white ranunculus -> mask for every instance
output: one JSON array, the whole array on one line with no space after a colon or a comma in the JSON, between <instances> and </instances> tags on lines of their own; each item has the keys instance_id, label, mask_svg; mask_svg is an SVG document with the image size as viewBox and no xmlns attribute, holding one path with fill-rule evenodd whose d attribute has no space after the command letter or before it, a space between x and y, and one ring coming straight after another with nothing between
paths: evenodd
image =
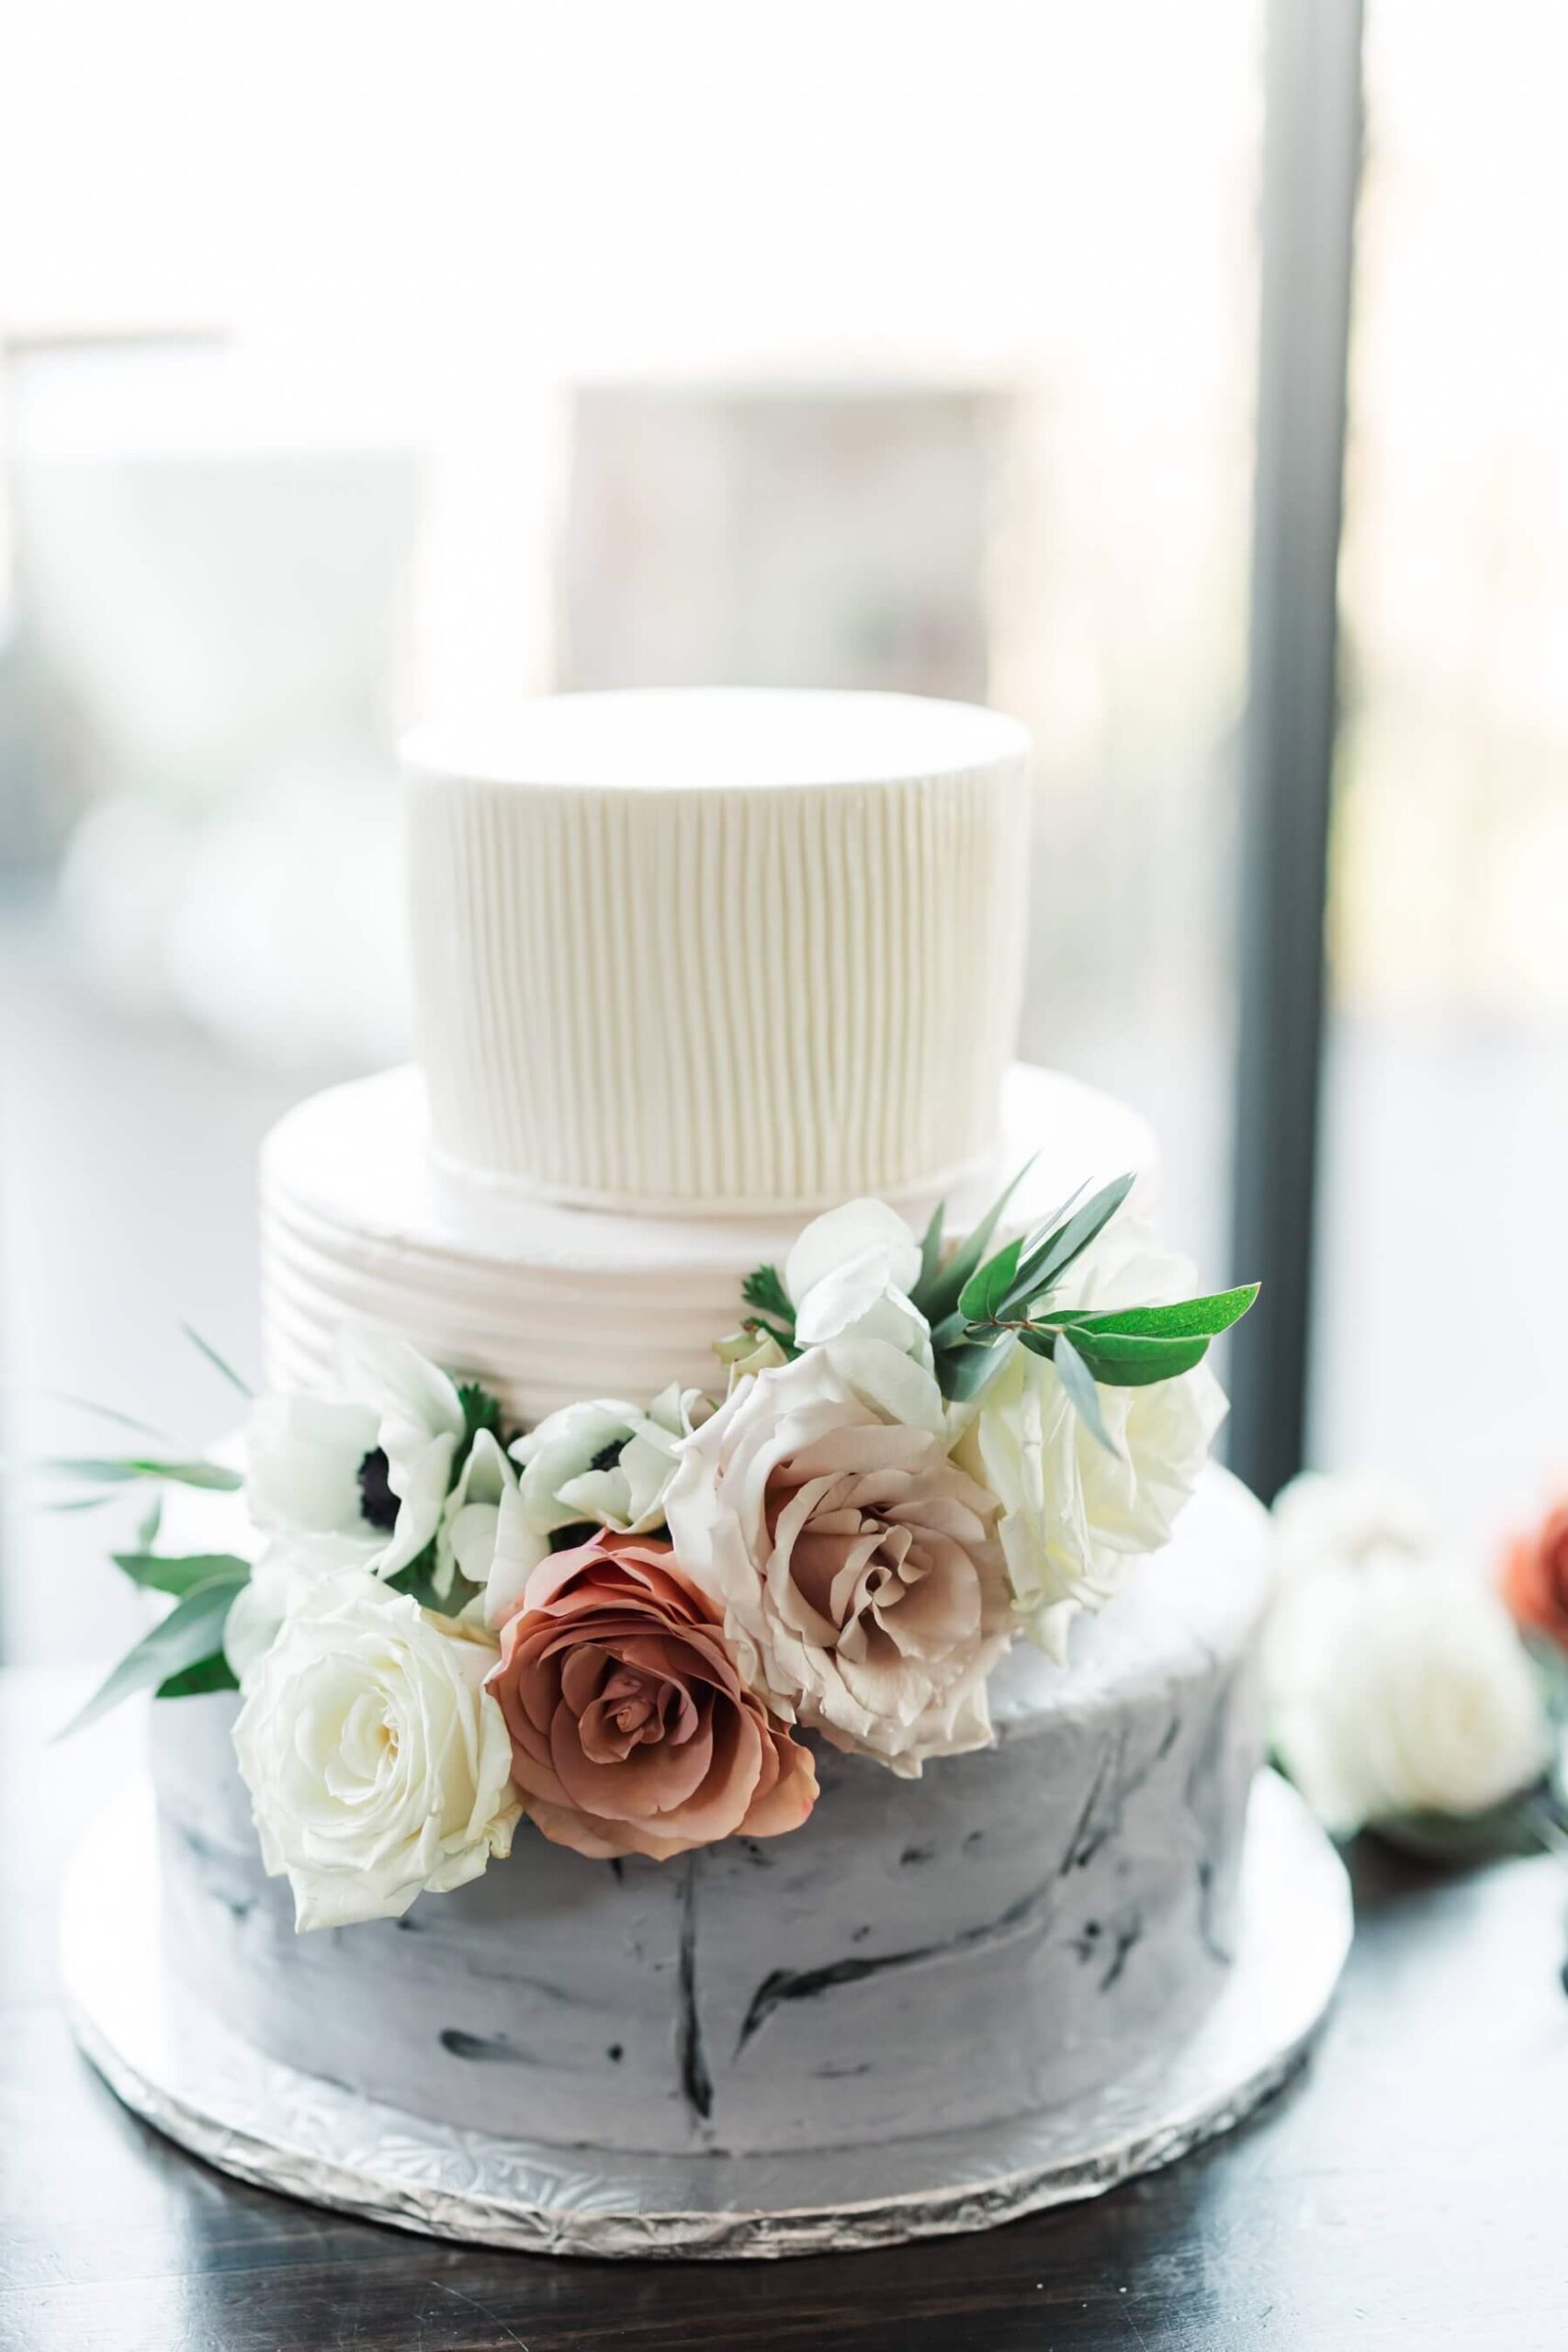
<instances>
[{"instance_id":1,"label":"white ranunculus","mask_svg":"<svg viewBox=\"0 0 1568 2352\"><path fill-rule=\"evenodd\" d=\"M1421 1495L1396 1482L1371 1473L1303 1472L1280 1491L1272 1506L1276 1559L1280 1580L1291 1580L1325 1566L1355 1565L1396 1555L1429 1560L1443 1550L1442 1532L1435 1511Z\"/></svg>"},{"instance_id":2,"label":"white ranunculus","mask_svg":"<svg viewBox=\"0 0 1568 2352\"><path fill-rule=\"evenodd\" d=\"M794 1307L795 1342L804 1351L825 1347L842 1378L874 1411L938 1434L943 1427L942 1401L935 1380L929 1323L909 1295L919 1275L921 1247L903 1216L878 1199L852 1200L812 1221L798 1237L787 1258L782 1280Z\"/></svg>"},{"instance_id":3,"label":"white ranunculus","mask_svg":"<svg viewBox=\"0 0 1568 2352\"><path fill-rule=\"evenodd\" d=\"M811 1725L837 1746L870 1755L902 1775L917 1775L925 1760L989 1744L987 1678L1010 1640L1009 1589L995 1532L995 1499L950 1462L942 1438L875 1413L840 1375L829 1348L741 1381L715 1416L684 1444L665 1507L679 1566L723 1609L726 1634L748 1683L783 1720Z\"/></svg>"},{"instance_id":4,"label":"white ranunculus","mask_svg":"<svg viewBox=\"0 0 1568 2352\"><path fill-rule=\"evenodd\" d=\"M499 1653L489 1638L429 1611L361 1570L323 1577L291 1597L290 1611L254 1675L235 1725L234 1742L269 1873L288 1875L299 1930L402 1915L422 1891L446 1891L465 1883L509 1849L520 1805L511 1783L511 1746L503 1717L483 1683Z\"/></svg>"},{"instance_id":5,"label":"white ranunculus","mask_svg":"<svg viewBox=\"0 0 1568 2352\"><path fill-rule=\"evenodd\" d=\"M675 1470L677 1449L714 1408L703 1392L671 1384L645 1410L621 1400L604 1399L571 1404L548 1416L510 1449L520 1468L513 1490L499 1496L484 1611L488 1623L499 1623L518 1599L528 1576L548 1552L551 1534L580 1522L622 1533L648 1533L663 1523L665 1493Z\"/></svg>"},{"instance_id":6,"label":"white ranunculus","mask_svg":"<svg viewBox=\"0 0 1568 2352\"><path fill-rule=\"evenodd\" d=\"M1353 1562L1341 1560L1282 1586L1266 1634L1265 1668L1272 1739L1280 1760L1329 1830L1346 1836L1365 1825L1427 1812L1461 1817L1483 1812L1531 1784L1547 1766L1551 1738L1536 1679L1501 1600L1480 1576L1451 1561L1392 1551Z\"/></svg>"},{"instance_id":7,"label":"white ranunculus","mask_svg":"<svg viewBox=\"0 0 1568 2352\"><path fill-rule=\"evenodd\" d=\"M462 1406L451 1379L405 1342L389 1335L350 1329L341 1338L335 1361L333 1394L322 1396L265 1395L254 1405L245 1433L247 1508L258 1528L347 1536L365 1545L367 1565L383 1577L392 1577L416 1558L437 1532L465 1424ZM363 1474L378 1454L385 1457L384 1498Z\"/></svg>"},{"instance_id":8,"label":"white ranunculus","mask_svg":"<svg viewBox=\"0 0 1568 2352\"><path fill-rule=\"evenodd\" d=\"M998 1351L998 1367L974 1402L953 1455L997 1495L1002 1508L1000 1532L1017 1610L1031 1638L1057 1663L1066 1662L1068 1628L1078 1610L1098 1610L1116 1592L1129 1561L1164 1547L1197 1483L1227 1407L1223 1392L1206 1363L1171 1380L1139 1387L1099 1386L1101 1413L1116 1450L1108 1452L1073 1408L1053 1364L1009 1341ZM1186 1261L1157 1250L1134 1224L1119 1235L1114 1225L1054 1296L1051 1303L1095 1309L1164 1303L1191 1294L1192 1271Z\"/></svg>"}]
</instances>

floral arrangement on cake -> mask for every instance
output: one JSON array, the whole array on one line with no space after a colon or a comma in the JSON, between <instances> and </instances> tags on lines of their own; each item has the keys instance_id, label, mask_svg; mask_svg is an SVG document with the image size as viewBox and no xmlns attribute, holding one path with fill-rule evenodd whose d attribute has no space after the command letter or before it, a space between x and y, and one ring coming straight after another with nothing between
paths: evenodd
<instances>
[{"instance_id":1,"label":"floral arrangement on cake","mask_svg":"<svg viewBox=\"0 0 1568 2352\"><path fill-rule=\"evenodd\" d=\"M808 1224L782 1267L760 1266L743 1284L743 1320L716 1344L716 1394L671 1385L647 1404L587 1399L512 1431L483 1384L448 1375L400 1340L352 1329L341 1335L333 1392L253 1399L241 1469L139 1457L70 1465L102 1483L166 1481L239 1489L262 1543L258 1556L161 1554L156 1508L118 1566L175 1604L90 1701L82 1721L139 1687L170 1697L231 1687L243 1694L233 1737L269 1872L288 1875L301 1929L402 1914L421 1893L457 1888L509 1851L519 1817L585 1856L666 1858L735 1835L772 1838L807 1820L818 1785L807 1732L903 1775L992 1741L987 1680L1017 1636L1062 1662L1071 1619L1112 1596L1129 1562L1167 1544L1225 1408L1205 1351L1251 1305L1257 1286L1192 1297L1189 1269L1120 1215L1134 1182L1126 1175L992 1249L1013 1186L955 1249L939 1206L922 1238L881 1201L853 1200Z\"/></svg>"}]
</instances>

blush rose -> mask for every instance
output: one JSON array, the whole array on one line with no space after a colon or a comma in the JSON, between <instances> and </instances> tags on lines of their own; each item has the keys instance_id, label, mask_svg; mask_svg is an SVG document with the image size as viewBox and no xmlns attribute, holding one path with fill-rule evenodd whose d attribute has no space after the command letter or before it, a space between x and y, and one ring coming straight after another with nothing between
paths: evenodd
<instances>
[{"instance_id":1,"label":"blush rose","mask_svg":"<svg viewBox=\"0 0 1568 2352\"><path fill-rule=\"evenodd\" d=\"M603 1532L591 1542L547 1558L535 1569L500 1632L502 1654L488 1680L512 1736L513 1778L528 1814L548 1839L596 1859L638 1854L660 1860L737 1833L763 1838L797 1827L818 1794L814 1762L742 1681L713 1606L682 1573L671 1548L660 1543Z\"/></svg>"},{"instance_id":2,"label":"blush rose","mask_svg":"<svg viewBox=\"0 0 1568 2352\"><path fill-rule=\"evenodd\" d=\"M1555 1506L1538 1529L1513 1541L1504 1563L1503 1593L1513 1618L1522 1628L1543 1634L1564 1650L1568 1650L1568 1499Z\"/></svg>"}]
</instances>

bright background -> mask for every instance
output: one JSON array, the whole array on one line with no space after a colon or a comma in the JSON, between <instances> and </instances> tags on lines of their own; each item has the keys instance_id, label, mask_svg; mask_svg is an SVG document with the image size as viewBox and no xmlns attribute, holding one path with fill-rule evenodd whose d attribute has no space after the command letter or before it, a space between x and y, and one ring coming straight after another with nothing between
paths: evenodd
<instances>
[{"instance_id":1,"label":"bright background","mask_svg":"<svg viewBox=\"0 0 1568 2352\"><path fill-rule=\"evenodd\" d=\"M1036 909L1024 1047L1136 1099L1165 1137L1172 1235L1228 1279L1240 726L1245 697L1262 115L1260 0L1065 0L508 5L276 0L265 11L10 0L0 96L0 1331L5 1450L16 1455L105 1442L65 1394L117 1404L194 1444L221 1430L232 1401L177 1331L184 1317L248 1372L258 1363L251 1189L259 1136L299 1092L398 1055L403 1024L393 740L414 713L562 685L729 680L881 684L989 699L1025 717L1037 737ZM1368 0L1368 147L1359 220L1342 610L1346 690L1332 849L1330 1030L1312 1447L1325 1464L1371 1463L1426 1483L1478 1544L1568 1474L1568 1375L1558 1354L1568 1106L1568 159L1559 123L1568 27L1557 0L1474 8ZM14 1481L0 1575L6 1654L56 1655L81 1634L55 1608L51 1570L81 1552L81 1524L32 1520ZM105 1578L98 1645L127 1630Z\"/></svg>"}]
</instances>

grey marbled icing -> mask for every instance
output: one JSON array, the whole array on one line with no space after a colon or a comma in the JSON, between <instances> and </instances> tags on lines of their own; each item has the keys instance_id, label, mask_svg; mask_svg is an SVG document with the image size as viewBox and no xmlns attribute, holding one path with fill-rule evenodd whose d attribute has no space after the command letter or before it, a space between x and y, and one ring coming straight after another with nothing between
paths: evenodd
<instances>
[{"instance_id":1,"label":"grey marbled icing","mask_svg":"<svg viewBox=\"0 0 1568 2352\"><path fill-rule=\"evenodd\" d=\"M671 1862L591 1862L522 1828L512 1859L456 1894L422 1898L406 1918L296 1938L287 1884L265 1878L228 1738L233 1700L202 1697L154 1708L168 1956L189 1987L268 2054L425 2118L560 2144L648 2152L826 2148L1001 2120L1077 2096L1190 2027L1224 1978L1247 1792L1261 1753L1253 1642L1266 1579L1267 1522L1250 1496L1213 1468L1166 1553L1140 1565L1101 1618L1081 1623L1065 1671L1020 1645L992 1681L998 1746L902 1781L874 1764L819 1748L820 1801L802 1830L774 1841L736 1841Z\"/></svg>"}]
</instances>

